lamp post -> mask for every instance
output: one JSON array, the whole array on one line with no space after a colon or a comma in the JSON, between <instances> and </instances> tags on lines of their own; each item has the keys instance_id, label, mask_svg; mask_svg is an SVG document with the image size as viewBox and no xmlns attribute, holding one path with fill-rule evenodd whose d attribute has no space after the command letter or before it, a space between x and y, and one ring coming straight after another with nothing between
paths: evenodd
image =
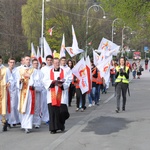
<instances>
[{"instance_id":1,"label":"lamp post","mask_svg":"<svg viewBox=\"0 0 150 150\"><path fill-rule=\"evenodd\" d=\"M117 18L113 20L112 25L112 43L113 41L114 29L115 22L119 20L123 21L124 24L124 21L122 19L118 18Z\"/></svg>"},{"instance_id":2,"label":"lamp post","mask_svg":"<svg viewBox=\"0 0 150 150\"><path fill-rule=\"evenodd\" d=\"M42 0L42 17L41 28L41 32L40 43L41 51L41 55L43 58L43 54L44 42L43 37L44 39L44 16L45 6L44 2L45 4L45 0ZM50 0L46 0L46 2L50 2Z\"/></svg>"},{"instance_id":3,"label":"lamp post","mask_svg":"<svg viewBox=\"0 0 150 150\"><path fill-rule=\"evenodd\" d=\"M96 8L94 9L97 13L98 12L100 8L103 12L103 16L104 20L106 17L105 12L102 6L94 4L95 5L90 6L87 11L86 24L86 44L85 57L87 56L87 46L88 48L87 44L88 30L88 18L89 12L91 8Z\"/></svg>"},{"instance_id":4,"label":"lamp post","mask_svg":"<svg viewBox=\"0 0 150 150\"><path fill-rule=\"evenodd\" d=\"M124 44L123 46L124 36L124 30L126 29L130 29L132 35L132 29L130 27L126 26L124 26L122 30L122 56L123 54L123 50L124 52L123 48Z\"/></svg>"}]
</instances>

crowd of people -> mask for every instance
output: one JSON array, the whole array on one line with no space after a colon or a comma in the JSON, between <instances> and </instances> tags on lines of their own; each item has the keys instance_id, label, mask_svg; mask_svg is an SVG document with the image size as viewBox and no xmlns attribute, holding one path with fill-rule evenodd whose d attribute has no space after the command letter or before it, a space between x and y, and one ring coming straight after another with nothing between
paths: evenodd
<instances>
[{"instance_id":1,"label":"crowd of people","mask_svg":"<svg viewBox=\"0 0 150 150\"><path fill-rule=\"evenodd\" d=\"M142 71L144 71L144 68L143 68L141 63L140 60L135 61L133 62L131 67L133 78L133 79L137 79L135 78L140 79L141 74L142 76ZM148 59L145 59L145 70L149 69L148 68Z\"/></svg>"},{"instance_id":2,"label":"crowd of people","mask_svg":"<svg viewBox=\"0 0 150 150\"><path fill-rule=\"evenodd\" d=\"M72 106L72 100L74 96L76 100L76 106L75 110L76 112L80 111L83 112L87 107L85 106L91 107L100 104L101 94L106 93L108 88L108 84L102 76L100 72L91 60L91 75L92 73L91 83L92 87L91 90L83 94L82 93L79 84L79 80L71 71L75 64L72 60L68 60L64 57L60 58L53 58L50 54L46 58L46 62L43 62L40 67L37 59L31 59L28 55L21 58L21 66L15 67L15 58L9 58L8 63L8 67L3 66L2 58L0 55L0 115L3 125L3 131L7 131L7 127L11 127L19 125L25 130L25 133L29 133L33 127L40 128L42 122L49 123L49 130L53 135L58 131L65 131L65 122L70 116L68 108ZM125 111L126 101L126 95L128 87L129 81L129 73L132 69L134 79L137 73L139 79L140 75L138 71L140 67L140 63L133 63L132 65L122 57L118 61L112 60L110 68L110 80L116 92L117 109L116 110L117 114L120 110L120 105L121 91L123 96L122 110ZM86 102L86 97L87 95L88 102Z\"/></svg>"}]
</instances>

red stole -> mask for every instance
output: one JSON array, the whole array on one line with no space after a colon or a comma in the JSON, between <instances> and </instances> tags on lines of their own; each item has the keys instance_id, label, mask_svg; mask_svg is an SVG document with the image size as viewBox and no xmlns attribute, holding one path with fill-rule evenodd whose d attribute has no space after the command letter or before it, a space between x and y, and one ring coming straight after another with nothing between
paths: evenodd
<instances>
[{"instance_id":1,"label":"red stole","mask_svg":"<svg viewBox=\"0 0 150 150\"><path fill-rule=\"evenodd\" d=\"M9 89L7 87L7 110L10 115L11 112L11 102Z\"/></svg>"},{"instance_id":2,"label":"red stole","mask_svg":"<svg viewBox=\"0 0 150 150\"><path fill-rule=\"evenodd\" d=\"M32 98L31 105L31 109L30 114L34 114L35 112L35 98L36 94L35 96L35 90L31 87L29 87L29 89L31 93L31 100Z\"/></svg>"},{"instance_id":3,"label":"red stole","mask_svg":"<svg viewBox=\"0 0 150 150\"><path fill-rule=\"evenodd\" d=\"M61 103L62 91L61 87L58 86L58 92L56 93L55 85L54 87L49 90L51 90L51 94L52 106L60 106ZM60 77L59 75L60 79L61 81L64 77L64 73L63 69L60 68ZM51 69L50 74L50 80L54 80L54 69Z\"/></svg>"}]
</instances>

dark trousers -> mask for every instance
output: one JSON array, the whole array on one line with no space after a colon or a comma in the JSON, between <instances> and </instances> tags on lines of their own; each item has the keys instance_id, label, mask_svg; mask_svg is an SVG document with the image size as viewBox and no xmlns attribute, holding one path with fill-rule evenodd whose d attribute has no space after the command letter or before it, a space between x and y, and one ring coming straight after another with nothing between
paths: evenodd
<instances>
[{"instance_id":1,"label":"dark trousers","mask_svg":"<svg viewBox=\"0 0 150 150\"><path fill-rule=\"evenodd\" d=\"M48 104L49 116L49 121L50 119L49 126L49 131L55 131L59 130L63 128L63 125L60 121L60 107L58 106L53 106L50 104L52 103Z\"/></svg>"},{"instance_id":2,"label":"dark trousers","mask_svg":"<svg viewBox=\"0 0 150 150\"><path fill-rule=\"evenodd\" d=\"M123 108L125 108L126 104L126 95L128 87L128 84L120 82L118 84L117 82L116 89L116 95L117 105L117 109L120 109L120 103L121 93L122 95L123 100L122 107Z\"/></svg>"},{"instance_id":3,"label":"dark trousers","mask_svg":"<svg viewBox=\"0 0 150 150\"><path fill-rule=\"evenodd\" d=\"M85 103L86 93L82 94L80 88L76 88L76 97L77 103L76 101L77 107L78 109L80 105L80 99L81 101L82 106L81 106L84 110L85 106Z\"/></svg>"},{"instance_id":4,"label":"dark trousers","mask_svg":"<svg viewBox=\"0 0 150 150\"><path fill-rule=\"evenodd\" d=\"M74 95L75 91L75 87L72 83L69 88L69 101L68 102L70 107L71 105L72 99Z\"/></svg>"},{"instance_id":5,"label":"dark trousers","mask_svg":"<svg viewBox=\"0 0 150 150\"><path fill-rule=\"evenodd\" d=\"M115 74L111 74L110 77L111 78L112 86L116 85L115 84Z\"/></svg>"}]
</instances>

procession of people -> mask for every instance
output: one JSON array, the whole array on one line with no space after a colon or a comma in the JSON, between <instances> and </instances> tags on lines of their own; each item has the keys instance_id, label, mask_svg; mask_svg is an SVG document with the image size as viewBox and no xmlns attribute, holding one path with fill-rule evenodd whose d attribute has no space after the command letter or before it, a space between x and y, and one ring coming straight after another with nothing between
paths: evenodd
<instances>
[{"instance_id":1,"label":"procession of people","mask_svg":"<svg viewBox=\"0 0 150 150\"><path fill-rule=\"evenodd\" d=\"M0 56L0 95L1 99L0 104L0 114L1 120L3 124L3 131L7 131L7 127L13 128L13 126L20 125L23 130L24 128L25 133L29 133L34 126L36 129L40 128L42 122L49 123L49 130L53 135L58 131L65 131L65 122L70 116L68 108L72 106L72 100L74 96L76 100L76 106L75 110L77 113L80 109L83 113L87 107L89 108L100 104L101 95L106 88L106 80L99 69L94 64L92 59L91 62L91 79L88 84L91 82L90 90L83 92L82 86L80 86L80 78L73 73L73 69L76 64L75 64L70 60L67 61L66 57L58 58L53 58L50 54L46 58L46 65L42 66L36 58L33 59L27 55L21 58L21 66L15 67L15 58L9 58L8 63L8 67L5 67L2 63L2 56ZM122 104L122 110L125 111L126 103L126 96L128 88L129 82L129 76L130 68L126 61L124 57L121 57L118 62L114 60L111 60L111 64L109 72L109 82L111 82L116 96L116 111L118 114L120 110L120 106L121 92L122 92L123 101ZM137 64L133 62L131 69L133 73L133 79L137 75L139 79L139 75L138 70L139 64L139 60Z\"/></svg>"}]
</instances>

